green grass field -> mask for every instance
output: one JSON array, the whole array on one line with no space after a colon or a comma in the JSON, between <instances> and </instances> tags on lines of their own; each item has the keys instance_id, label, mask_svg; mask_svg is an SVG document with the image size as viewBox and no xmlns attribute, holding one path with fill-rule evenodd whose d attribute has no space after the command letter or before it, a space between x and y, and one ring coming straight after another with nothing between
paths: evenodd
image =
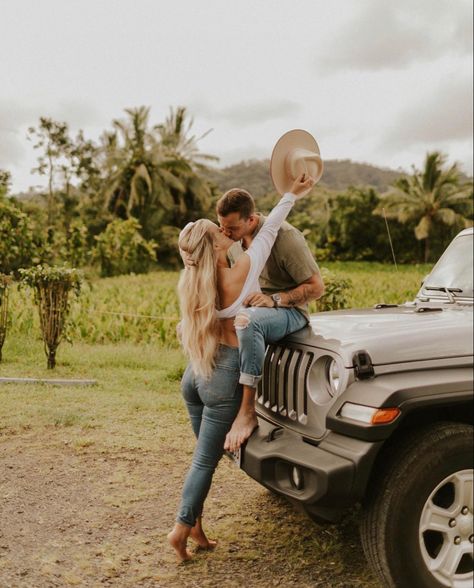
<instances>
[{"instance_id":1,"label":"green grass field","mask_svg":"<svg viewBox=\"0 0 474 588\"><path fill-rule=\"evenodd\" d=\"M55 371L47 370L35 312L28 292L11 291L11 325L4 347L0 376L94 378L98 383L94 387L0 384L0 497L2 501L0 532L0 586L94 586L98 585L167 587L240 586L264 587L276 585L333 588L378 587L365 563L357 532L357 512L351 512L338 525L317 525L284 501L272 495L224 459L217 470L205 512L205 521L211 537L220 540L215 554L198 553L191 565L177 566L164 538L172 525L184 476L191 458L194 441L179 391L179 381L186 361L176 345L174 333L178 310L174 291L178 273L159 272L143 276L130 276L94 281L73 306L72 345L61 343ZM397 275L390 266L328 263L329 269L352 280L351 304L366 307L378 302L402 302L413 297L428 267L402 267ZM122 317L111 312L157 316L162 318Z\"/></svg>"},{"instance_id":2,"label":"green grass field","mask_svg":"<svg viewBox=\"0 0 474 588\"><path fill-rule=\"evenodd\" d=\"M175 330L179 315L179 308L176 295L176 288L179 272L156 272L145 275L125 276L103 279L94 279L85 283L79 299L72 301L70 336L72 340L93 343L114 343L126 341L137 343L154 343L177 348ZM422 279L429 271L430 265L400 266L398 272L390 265L355 262L336 262L323 265L336 275L351 280L352 286L348 294L347 307L365 307L380 302L392 303L405 301L413 298L418 290ZM38 327L37 310L33 307L31 292L12 287L10 307L11 323L10 333L12 337L19 333L37 337Z\"/></svg>"}]
</instances>

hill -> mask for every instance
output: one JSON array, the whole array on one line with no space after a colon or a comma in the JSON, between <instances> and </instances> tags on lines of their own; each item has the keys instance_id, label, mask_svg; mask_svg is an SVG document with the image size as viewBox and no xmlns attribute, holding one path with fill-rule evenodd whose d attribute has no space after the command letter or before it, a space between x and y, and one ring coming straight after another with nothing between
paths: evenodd
<instances>
[{"instance_id":1,"label":"hill","mask_svg":"<svg viewBox=\"0 0 474 588\"><path fill-rule=\"evenodd\" d=\"M318 185L336 191L341 191L350 186L370 186L375 188L380 192L385 192L393 181L402 174L393 170L380 168L367 164L353 162L349 160L329 160L324 162L325 167L323 176ZM222 192L234 187L240 187L248 189L256 198L274 190L269 173L269 160L248 160L221 169L213 168L209 173L209 179L215 183Z\"/></svg>"}]
</instances>

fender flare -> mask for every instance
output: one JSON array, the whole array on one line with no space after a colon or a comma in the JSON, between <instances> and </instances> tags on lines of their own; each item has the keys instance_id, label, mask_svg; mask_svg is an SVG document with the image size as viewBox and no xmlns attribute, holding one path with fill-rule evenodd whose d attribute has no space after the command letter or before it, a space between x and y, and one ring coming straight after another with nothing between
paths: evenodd
<instances>
[{"instance_id":1,"label":"fender flare","mask_svg":"<svg viewBox=\"0 0 474 588\"><path fill-rule=\"evenodd\" d=\"M388 439L410 413L423 408L464 407L470 412L472 423L473 397L473 368L463 367L400 372L353 382L335 402L328 413L326 423L328 429L341 434L369 441L382 441ZM399 408L401 413L393 423L380 425L373 425L341 417L338 413L345 402L380 408Z\"/></svg>"}]
</instances>

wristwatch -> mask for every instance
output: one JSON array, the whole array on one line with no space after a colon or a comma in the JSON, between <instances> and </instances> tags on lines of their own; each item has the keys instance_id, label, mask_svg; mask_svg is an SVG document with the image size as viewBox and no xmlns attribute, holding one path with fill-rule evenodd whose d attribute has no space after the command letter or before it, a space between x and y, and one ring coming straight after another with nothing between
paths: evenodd
<instances>
[{"instance_id":1,"label":"wristwatch","mask_svg":"<svg viewBox=\"0 0 474 588\"><path fill-rule=\"evenodd\" d=\"M281 296L279 293L275 293L271 295L271 299L272 299L274 304L273 305L274 308L278 308L281 306L282 298L281 300Z\"/></svg>"}]
</instances>

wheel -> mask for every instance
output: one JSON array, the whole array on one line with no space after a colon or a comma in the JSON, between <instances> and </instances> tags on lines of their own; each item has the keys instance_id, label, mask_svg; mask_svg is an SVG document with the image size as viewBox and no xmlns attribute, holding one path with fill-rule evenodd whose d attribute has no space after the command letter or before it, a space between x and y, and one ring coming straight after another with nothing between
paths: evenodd
<instances>
[{"instance_id":1,"label":"wheel","mask_svg":"<svg viewBox=\"0 0 474 588\"><path fill-rule=\"evenodd\" d=\"M385 585L392 588L472 588L474 579L473 568L473 426L459 423L436 423L408 434L404 437L394 441L384 456L382 465L370 483L370 488L363 505L360 528L362 544L368 561Z\"/></svg>"}]
</instances>

